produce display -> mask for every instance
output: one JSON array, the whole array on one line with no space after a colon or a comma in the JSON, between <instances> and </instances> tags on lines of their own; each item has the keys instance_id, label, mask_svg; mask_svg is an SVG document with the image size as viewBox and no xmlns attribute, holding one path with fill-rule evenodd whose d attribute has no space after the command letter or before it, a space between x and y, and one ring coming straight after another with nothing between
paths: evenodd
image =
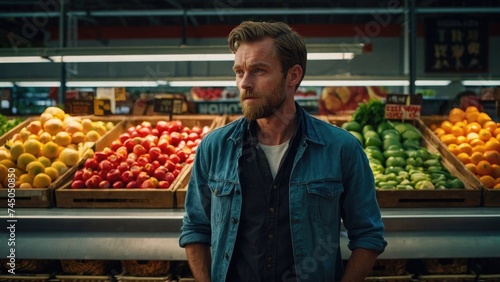
<instances>
[{"instance_id":1,"label":"produce display","mask_svg":"<svg viewBox=\"0 0 500 282\"><path fill-rule=\"evenodd\" d=\"M494 122L486 112L480 112L475 106L469 106L465 111L459 108L453 108L448 115L448 119L443 121L439 124L432 124L430 127L440 140L448 147L449 151L457 157L480 181L486 188L500 189L500 123Z\"/></svg>"},{"instance_id":2,"label":"produce display","mask_svg":"<svg viewBox=\"0 0 500 282\"><path fill-rule=\"evenodd\" d=\"M24 120L20 118L8 119L4 115L0 114L0 136L1 136L12 129L13 128L23 121Z\"/></svg>"},{"instance_id":3,"label":"produce display","mask_svg":"<svg viewBox=\"0 0 500 282\"><path fill-rule=\"evenodd\" d=\"M80 159L89 157L93 155L92 145L103 135L115 125L111 122L93 121L87 118L72 117L59 108L55 107L48 107L40 116L40 120L33 120L17 133L0 148L0 187L6 187L15 179L15 188L45 188L51 185L54 181L71 167L77 164ZM14 174L14 178L7 176Z\"/></svg>"},{"instance_id":4,"label":"produce display","mask_svg":"<svg viewBox=\"0 0 500 282\"><path fill-rule=\"evenodd\" d=\"M210 130L209 126L198 126L188 127L178 120L173 121L159 121L154 125L148 121L144 121L137 125L131 126L107 147L101 151L96 151L93 156L85 160L83 167L76 171L71 185L72 189L89 188L148 188L169 189L179 174L183 166L193 162L197 147L201 140Z\"/></svg>"},{"instance_id":5,"label":"produce display","mask_svg":"<svg viewBox=\"0 0 500 282\"><path fill-rule=\"evenodd\" d=\"M353 120L343 123L341 127L353 134L363 145L375 178L376 189L422 190L427 189L463 189L464 185L461 180L451 174L441 163L441 155L431 153L421 145L422 136L419 130L409 123L388 121L384 119L384 103L372 100L365 106L358 108L353 116Z\"/></svg>"},{"instance_id":6,"label":"produce display","mask_svg":"<svg viewBox=\"0 0 500 282\"><path fill-rule=\"evenodd\" d=\"M331 86L327 87L324 87L321 93L319 103L319 113L323 115L334 114L341 111L355 111L358 107L360 103L366 103L373 99L377 101L384 100L387 96L387 91L384 89L379 87L361 86Z\"/></svg>"}]
</instances>

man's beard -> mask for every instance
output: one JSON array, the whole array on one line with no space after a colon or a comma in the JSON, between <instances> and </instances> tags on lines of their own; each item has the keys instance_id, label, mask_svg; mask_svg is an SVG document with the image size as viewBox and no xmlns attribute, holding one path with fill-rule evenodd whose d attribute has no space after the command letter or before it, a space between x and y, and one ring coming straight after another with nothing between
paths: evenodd
<instances>
[{"instance_id":1,"label":"man's beard","mask_svg":"<svg viewBox=\"0 0 500 282\"><path fill-rule=\"evenodd\" d=\"M240 102L242 106L242 111L247 120L254 120L262 118L266 118L272 116L284 103L286 99L285 86L285 81L283 78L279 85L278 85L273 89L271 94L265 94L253 92L248 92L244 89L240 94ZM248 104L244 103L245 98L253 98L257 99Z\"/></svg>"}]
</instances>

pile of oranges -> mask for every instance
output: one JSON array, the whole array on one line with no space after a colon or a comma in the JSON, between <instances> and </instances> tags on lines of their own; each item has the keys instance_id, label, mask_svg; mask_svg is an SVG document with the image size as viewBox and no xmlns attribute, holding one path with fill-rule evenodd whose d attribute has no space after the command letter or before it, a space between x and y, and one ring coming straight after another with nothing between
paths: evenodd
<instances>
[{"instance_id":1,"label":"pile of oranges","mask_svg":"<svg viewBox=\"0 0 500 282\"><path fill-rule=\"evenodd\" d=\"M495 189L500 189L500 123L494 122L486 112L480 112L475 106L469 106L465 111L459 108L453 108L448 115L448 120L443 121L440 125L434 124L430 127L433 131L448 148L472 173L476 175L484 186Z\"/></svg>"}]
</instances>

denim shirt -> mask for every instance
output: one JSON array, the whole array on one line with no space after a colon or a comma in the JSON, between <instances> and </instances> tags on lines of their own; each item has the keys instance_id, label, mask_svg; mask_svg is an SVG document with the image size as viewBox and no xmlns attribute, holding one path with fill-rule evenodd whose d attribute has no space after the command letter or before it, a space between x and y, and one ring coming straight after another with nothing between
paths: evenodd
<instances>
[{"instance_id":1,"label":"denim shirt","mask_svg":"<svg viewBox=\"0 0 500 282\"><path fill-rule=\"evenodd\" d=\"M368 164L367 158L359 141L346 131L310 116L301 107L297 106L297 113L303 115L305 131L296 155L290 177L290 221L295 269L298 281L333 281L340 280L343 270L339 244L342 220L349 239L348 249L365 248L382 254L387 244L383 237L384 227L376 199L373 174ZM212 263L211 270L211 278L213 282L225 281L237 234L242 201L238 170L238 160L242 154L243 135L247 122L244 117L208 134L199 145L192 170L185 203L185 213L179 243L181 247L191 243L204 243L211 246Z\"/></svg>"}]
</instances>

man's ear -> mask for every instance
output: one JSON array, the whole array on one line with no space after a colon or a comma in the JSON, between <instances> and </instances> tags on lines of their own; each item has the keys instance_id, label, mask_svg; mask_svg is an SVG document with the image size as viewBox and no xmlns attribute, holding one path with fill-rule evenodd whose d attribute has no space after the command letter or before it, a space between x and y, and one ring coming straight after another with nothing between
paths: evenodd
<instances>
[{"instance_id":1,"label":"man's ear","mask_svg":"<svg viewBox=\"0 0 500 282\"><path fill-rule=\"evenodd\" d=\"M288 70L288 72L289 86L295 88L300 82L302 77L303 71L300 65L297 64L293 66Z\"/></svg>"}]
</instances>

